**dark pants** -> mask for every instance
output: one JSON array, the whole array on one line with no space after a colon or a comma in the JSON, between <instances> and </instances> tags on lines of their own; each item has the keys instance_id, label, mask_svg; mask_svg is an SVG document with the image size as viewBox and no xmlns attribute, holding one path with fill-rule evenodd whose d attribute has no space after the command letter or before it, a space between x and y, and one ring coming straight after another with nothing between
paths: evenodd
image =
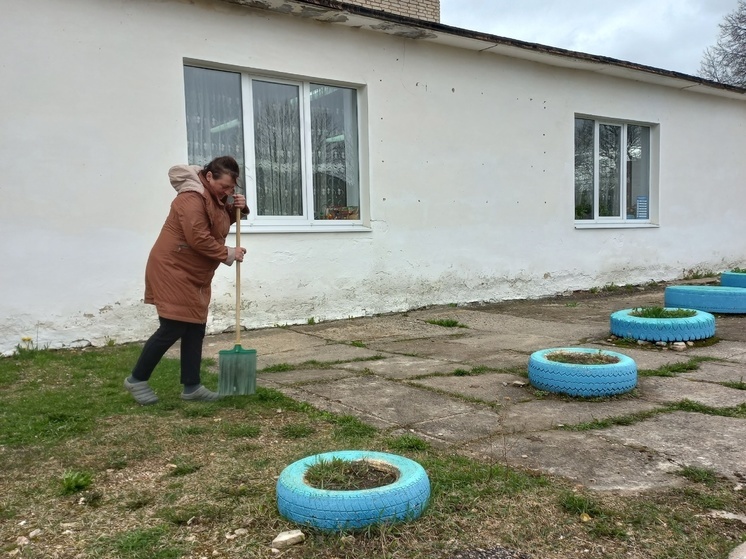
<instances>
[{"instance_id":1,"label":"dark pants","mask_svg":"<svg viewBox=\"0 0 746 559\"><path fill-rule=\"evenodd\" d=\"M177 340L181 339L181 383L185 385L195 385L200 384L200 369L202 353L202 346L206 325L178 321L159 317L160 326L144 345L142 352L132 372L132 377L138 381L147 381L158 363L166 352Z\"/></svg>"}]
</instances>

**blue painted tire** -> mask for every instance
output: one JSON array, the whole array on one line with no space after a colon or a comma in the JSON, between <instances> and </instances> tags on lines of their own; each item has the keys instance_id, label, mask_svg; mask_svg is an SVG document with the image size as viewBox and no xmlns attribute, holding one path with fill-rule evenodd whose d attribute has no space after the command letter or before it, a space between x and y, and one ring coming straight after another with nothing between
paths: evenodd
<instances>
[{"instance_id":1,"label":"blue painted tire","mask_svg":"<svg viewBox=\"0 0 746 559\"><path fill-rule=\"evenodd\" d=\"M746 288L746 273L728 272L723 272L721 275L721 286L728 287Z\"/></svg>"},{"instance_id":2,"label":"blue painted tire","mask_svg":"<svg viewBox=\"0 0 746 559\"><path fill-rule=\"evenodd\" d=\"M637 309L626 309L612 313L610 317L611 333L617 337L649 341L685 341L706 339L715 335L715 318L711 313L690 309L697 314L691 317L671 318L665 318L661 319L637 317L630 314ZM679 310L669 308L665 310Z\"/></svg>"},{"instance_id":3,"label":"blue painted tire","mask_svg":"<svg viewBox=\"0 0 746 559\"><path fill-rule=\"evenodd\" d=\"M737 314L746 314L746 289L735 287L713 286L670 286L665 289L665 307L694 309L712 313Z\"/></svg>"},{"instance_id":4,"label":"blue painted tire","mask_svg":"<svg viewBox=\"0 0 746 559\"><path fill-rule=\"evenodd\" d=\"M544 391L584 397L600 397L625 393L633 389L637 383L637 369L635 361L626 355L610 351L602 351L604 355L616 357L619 361L616 363L589 365L564 363L548 360L545 355L558 352L596 353L600 350L585 348L556 348L537 351L530 356L528 366L529 380L534 387Z\"/></svg>"},{"instance_id":5,"label":"blue painted tire","mask_svg":"<svg viewBox=\"0 0 746 559\"><path fill-rule=\"evenodd\" d=\"M422 514L428 503L430 495L430 482L424 468L416 462L404 457L387 453L363 451L335 451L307 457L291 464L282 471L277 483L277 503L280 514L293 522L327 531L339 531L359 529L372 525L398 522L416 519ZM387 469L399 473L395 483L376 488L350 491L318 489L307 484L304 479L308 469L320 461L334 458L352 462L363 460L377 463Z\"/></svg>"}]
</instances>

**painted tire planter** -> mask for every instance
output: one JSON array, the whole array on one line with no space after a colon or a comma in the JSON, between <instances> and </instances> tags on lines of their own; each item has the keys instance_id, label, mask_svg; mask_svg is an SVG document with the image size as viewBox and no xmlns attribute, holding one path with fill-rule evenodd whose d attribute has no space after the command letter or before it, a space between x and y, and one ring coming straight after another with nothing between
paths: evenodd
<instances>
[{"instance_id":1,"label":"painted tire planter","mask_svg":"<svg viewBox=\"0 0 746 559\"><path fill-rule=\"evenodd\" d=\"M693 309L713 313L736 314L746 314L746 289L735 287L713 286L670 286L665 289L665 306L669 307Z\"/></svg>"},{"instance_id":2,"label":"painted tire planter","mask_svg":"<svg viewBox=\"0 0 746 559\"><path fill-rule=\"evenodd\" d=\"M649 341L685 341L706 339L715 335L715 317L709 313L692 309L696 313L693 317L671 318L651 318L637 317L630 314L637 309L626 309L612 313L610 317L611 333L617 337ZM678 310L680 309L666 308L666 310Z\"/></svg>"},{"instance_id":3,"label":"painted tire planter","mask_svg":"<svg viewBox=\"0 0 746 559\"><path fill-rule=\"evenodd\" d=\"M545 391L583 397L596 397L620 394L633 390L637 383L637 367L633 359L620 353L609 351L601 351L605 355L619 359L616 363L586 365L580 364L564 363L548 360L545 355L557 352L598 353L598 349L580 348L555 348L537 351L530 356L528 366L529 380L534 387Z\"/></svg>"},{"instance_id":4,"label":"painted tire planter","mask_svg":"<svg viewBox=\"0 0 746 559\"><path fill-rule=\"evenodd\" d=\"M278 510L282 516L296 523L328 531L340 531L364 528L370 525L406 521L418 518L427 506L430 495L430 482L424 468L416 462L404 457L387 453L363 451L336 451L306 457L289 465L282 471L276 486ZM379 467L397 473L397 478L394 483L376 488L350 491L318 489L307 484L304 479L308 468L323 460L329 461L335 458L351 462L365 460Z\"/></svg>"},{"instance_id":5,"label":"painted tire planter","mask_svg":"<svg viewBox=\"0 0 746 559\"><path fill-rule=\"evenodd\" d=\"M746 273L730 272L723 272L721 275L721 286L727 287L731 287L746 288Z\"/></svg>"}]
</instances>

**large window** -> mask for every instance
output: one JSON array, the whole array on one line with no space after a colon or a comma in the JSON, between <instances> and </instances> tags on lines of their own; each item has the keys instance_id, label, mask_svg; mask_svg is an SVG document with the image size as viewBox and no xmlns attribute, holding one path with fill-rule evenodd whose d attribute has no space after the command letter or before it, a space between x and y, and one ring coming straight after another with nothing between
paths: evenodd
<instances>
[{"instance_id":1,"label":"large window","mask_svg":"<svg viewBox=\"0 0 746 559\"><path fill-rule=\"evenodd\" d=\"M604 121L578 116L575 120L575 221L591 223L649 222L651 206L651 127L643 125Z\"/></svg>"},{"instance_id":2,"label":"large window","mask_svg":"<svg viewBox=\"0 0 746 559\"><path fill-rule=\"evenodd\" d=\"M247 198L252 211L251 224L302 226L316 223L331 225L360 223L361 194L358 137L357 89L324 84L283 80L245 74L185 66L185 85L189 163L204 164L217 155L228 154L235 156L245 168Z\"/></svg>"}]
</instances>

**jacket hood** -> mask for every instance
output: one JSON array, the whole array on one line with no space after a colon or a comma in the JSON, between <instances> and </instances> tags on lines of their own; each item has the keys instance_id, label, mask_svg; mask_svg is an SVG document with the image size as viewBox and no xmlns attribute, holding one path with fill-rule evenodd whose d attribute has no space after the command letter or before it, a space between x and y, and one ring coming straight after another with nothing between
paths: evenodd
<instances>
[{"instance_id":1,"label":"jacket hood","mask_svg":"<svg viewBox=\"0 0 746 559\"><path fill-rule=\"evenodd\" d=\"M190 191L194 191L204 195L205 189L198 174L203 168L197 165L177 165L170 168L168 174L172 186L178 193Z\"/></svg>"}]
</instances>

